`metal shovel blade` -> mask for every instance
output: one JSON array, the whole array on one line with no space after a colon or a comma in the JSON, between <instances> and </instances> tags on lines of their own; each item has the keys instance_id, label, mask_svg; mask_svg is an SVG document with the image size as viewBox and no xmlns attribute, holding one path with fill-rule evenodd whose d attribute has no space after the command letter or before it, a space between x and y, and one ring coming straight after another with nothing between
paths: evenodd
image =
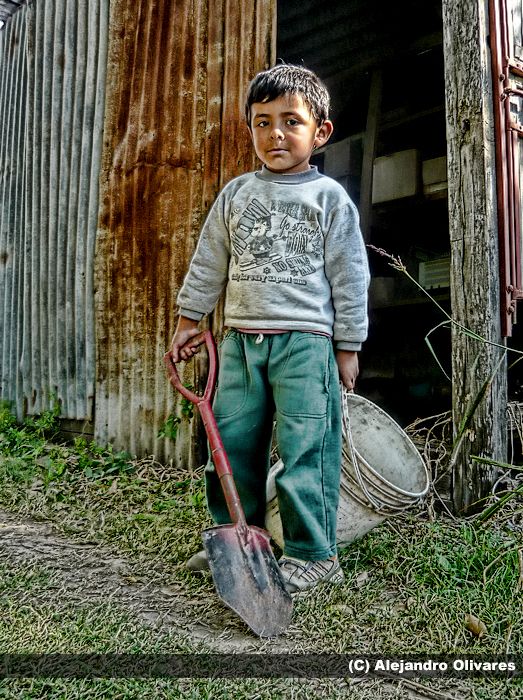
<instances>
[{"instance_id":1,"label":"metal shovel blade","mask_svg":"<svg viewBox=\"0 0 523 700\"><path fill-rule=\"evenodd\" d=\"M289 626L292 614L292 600L284 585L281 573L271 548L269 534L260 528L253 526L231 524L216 526L203 531L202 536L216 590L221 600L242 618L255 634L261 637L275 637Z\"/></svg>"}]
</instances>

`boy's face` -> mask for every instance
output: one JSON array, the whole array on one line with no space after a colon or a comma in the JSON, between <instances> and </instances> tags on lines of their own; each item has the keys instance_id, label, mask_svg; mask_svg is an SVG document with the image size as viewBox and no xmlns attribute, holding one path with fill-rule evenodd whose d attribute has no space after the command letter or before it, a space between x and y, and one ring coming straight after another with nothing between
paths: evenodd
<instances>
[{"instance_id":1,"label":"boy's face","mask_svg":"<svg viewBox=\"0 0 523 700\"><path fill-rule=\"evenodd\" d=\"M269 170L284 174L296 173L307 170L313 149L326 143L333 130L332 123L328 120L319 126L302 97L298 95L288 94L267 102L251 104L251 115L250 130L256 154Z\"/></svg>"}]
</instances>

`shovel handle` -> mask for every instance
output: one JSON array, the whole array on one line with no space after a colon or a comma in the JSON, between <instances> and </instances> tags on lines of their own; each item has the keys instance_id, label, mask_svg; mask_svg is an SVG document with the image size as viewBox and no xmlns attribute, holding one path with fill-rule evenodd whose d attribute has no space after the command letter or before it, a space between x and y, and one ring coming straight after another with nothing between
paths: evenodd
<instances>
[{"instance_id":1,"label":"shovel handle","mask_svg":"<svg viewBox=\"0 0 523 700\"><path fill-rule=\"evenodd\" d=\"M215 385L217 370L217 352L214 338L210 330L206 330L192 338L192 343L197 345L206 344L209 357L209 369L206 387L202 396L197 395L182 384L170 350L163 356L171 384L186 398L198 406L208 439L212 458L224 495L232 522L238 525L241 531L246 531L247 527L244 513L234 481L230 464L221 439L211 405L211 400Z\"/></svg>"},{"instance_id":2,"label":"shovel handle","mask_svg":"<svg viewBox=\"0 0 523 700\"><path fill-rule=\"evenodd\" d=\"M198 405L202 402L210 402L215 386L217 370L217 354L216 345L211 331L206 329L190 340L194 344L199 345L206 344L209 360L209 366L207 382L203 395L201 396L193 392L183 385L180 378L170 350L164 356L164 361L166 365L170 381L174 388L182 394L186 398L194 404Z\"/></svg>"}]
</instances>

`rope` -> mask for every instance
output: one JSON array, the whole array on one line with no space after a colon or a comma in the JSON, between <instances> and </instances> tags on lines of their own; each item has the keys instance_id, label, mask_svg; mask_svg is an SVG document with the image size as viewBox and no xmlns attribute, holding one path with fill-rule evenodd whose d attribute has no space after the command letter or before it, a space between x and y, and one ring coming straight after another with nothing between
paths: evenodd
<instances>
[{"instance_id":1,"label":"rope","mask_svg":"<svg viewBox=\"0 0 523 700\"><path fill-rule=\"evenodd\" d=\"M371 506L377 512L384 515L392 515L410 508L422 498L420 497L411 498L408 503L398 504L385 503L377 498L374 494L370 492L365 482L365 477L360 468L360 464L368 469L372 469L355 447L350 423L349 396L351 392L340 383L342 404L342 435L343 439L342 458L342 469L344 475L353 488L351 489L341 480L341 487L349 496L365 507ZM357 492L358 487L363 494L365 499Z\"/></svg>"}]
</instances>

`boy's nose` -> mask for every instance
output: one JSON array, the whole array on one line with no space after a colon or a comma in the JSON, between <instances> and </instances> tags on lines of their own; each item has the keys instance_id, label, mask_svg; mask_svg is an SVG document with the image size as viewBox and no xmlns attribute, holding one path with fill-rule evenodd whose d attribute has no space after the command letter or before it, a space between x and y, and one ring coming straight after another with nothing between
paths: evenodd
<instances>
[{"instance_id":1,"label":"boy's nose","mask_svg":"<svg viewBox=\"0 0 523 700\"><path fill-rule=\"evenodd\" d=\"M276 140L282 140L284 139L284 135L282 130L278 127L274 127L272 130L271 135L271 139Z\"/></svg>"}]
</instances>

